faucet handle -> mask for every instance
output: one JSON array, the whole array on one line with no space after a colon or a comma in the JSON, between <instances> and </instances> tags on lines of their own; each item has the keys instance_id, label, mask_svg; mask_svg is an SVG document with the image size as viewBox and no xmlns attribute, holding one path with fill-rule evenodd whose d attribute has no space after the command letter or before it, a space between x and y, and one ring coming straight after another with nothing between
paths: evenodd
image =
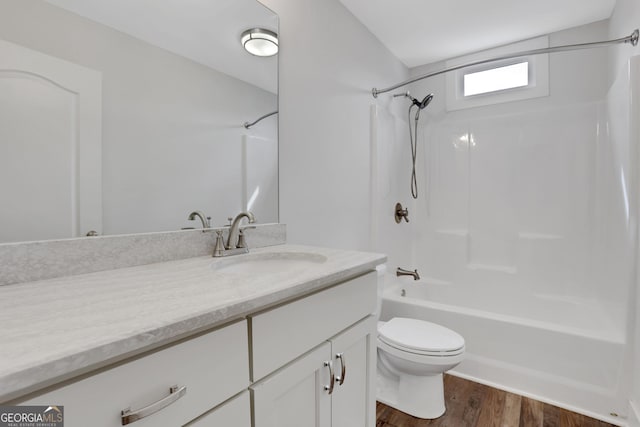
<instances>
[{"instance_id":1,"label":"faucet handle","mask_svg":"<svg viewBox=\"0 0 640 427\"><path fill-rule=\"evenodd\" d=\"M238 241L236 247L237 248L247 248L247 245L244 233L244 230L247 228L256 228L254 227L247 227L239 229L239 234Z\"/></svg>"},{"instance_id":2,"label":"faucet handle","mask_svg":"<svg viewBox=\"0 0 640 427\"><path fill-rule=\"evenodd\" d=\"M225 251L223 234L222 230L216 230L217 235L216 240L216 241L212 257L220 257L224 255L224 251Z\"/></svg>"},{"instance_id":3,"label":"faucet handle","mask_svg":"<svg viewBox=\"0 0 640 427\"><path fill-rule=\"evenodd\" d=\"M409 215L408 208L402 208L404 207L400 203L396 203L395 208L395 219L396 223L400 223L403 218L408 224L409 220L408 215Z\"/></svg>"}]
</instances>

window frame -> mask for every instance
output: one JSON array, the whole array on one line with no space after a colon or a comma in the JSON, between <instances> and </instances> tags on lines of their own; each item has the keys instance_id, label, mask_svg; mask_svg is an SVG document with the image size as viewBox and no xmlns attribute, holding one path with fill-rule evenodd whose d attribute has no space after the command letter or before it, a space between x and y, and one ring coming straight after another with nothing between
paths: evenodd
<instances>
[{"instance_id":1,"label":"window frame","mask_svg":"<svg viewBox=\"0 0 640 427\"><path fill-rule=\"evenodd\" d=\"M464 68L446 74L446 105L447 111L452 111L470 108L543 97L549 95L549 54L542 54L517 57ZM494 69L523 62L528 62L529 81L527 85L472 95L464 96L464 75ZM447 67L468 63L496 56L500 56L518 52L548 47L548 37L544 36L499 48L457 58L446 63Z\"/></svg>"}]
</instances>

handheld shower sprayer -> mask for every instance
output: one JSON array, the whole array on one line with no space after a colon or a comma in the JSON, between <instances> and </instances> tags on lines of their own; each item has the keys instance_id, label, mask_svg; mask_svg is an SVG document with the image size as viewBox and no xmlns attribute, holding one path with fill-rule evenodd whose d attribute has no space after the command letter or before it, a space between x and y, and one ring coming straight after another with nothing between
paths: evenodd
<instances>
[{"instance_id":1,"label":"handheld shower sprayer","mask_svg":"<svg viewBox=\"0 0 640 427\"><path fill-rule=\"evenodd\" d=\"M407 97L411 102L408 113L409 117L409 132L411 148L412 162L411 189L412 198L417 199L418 195L416 169L417 147L417 140L418 124L420 112L430 104L434 97L433 93L426 95L421 101L411 96L409 91L402 93L394 94L393 97ZM414 127L411 126L411 111L414 106L418 107L414 119Z\"/></svg>"}]
</instances>

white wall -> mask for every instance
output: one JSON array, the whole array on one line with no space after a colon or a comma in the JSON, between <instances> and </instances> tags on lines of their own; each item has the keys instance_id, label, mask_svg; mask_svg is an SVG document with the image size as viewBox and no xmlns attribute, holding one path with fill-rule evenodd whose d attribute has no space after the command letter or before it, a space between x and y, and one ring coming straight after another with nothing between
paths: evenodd
<instances>
[{"instance_id":1,"label":"white wall","mask_svg":"<svg viewBox=\"0 0 640 427\"><path fill-rule=\"evenodd\" d=\"M270 117L247 132L242 124L276 109L277 96L219 72L38 0L0 0L0 38L103 72L103 183L104 233L111 234L172 230L201 224L185 220L192 210L201 210L212 216L214 225L224 225L227 217L235 215L242 210L242 138L244 134L272 140L277 139L276 117ZM274 208L261 209L272 217L257 217L259 222L276 222L278 218ZM277 200L277 186L271 185L271 200ZM39 214L47 215L45 207Z\"/></svg>"},{"instance_id":2,"label":"white wall","mask_svg":"<svg viewBox=\"0 0 640 427\"><path fill-rule=\"evenodd\" d=\"M367 249L371 248L370 179L370 105L374 103L370 91L373 86L389 84L406 77L407 69L382 46L378 40L336 0L263 0L264 4L276 12L280 18L281 51L279 61L279 85L280 218L281 222L286 223L289 242L353 249Z\"/></svg>"},{"instance_id":3,"label":"white wall","mask_svg":"<svg viewBox=\"0 0 640 427\"><path fill-rule=\"evenodd\" d=\"M632 387L630 398L629 419L630 427L640 427L640 288L640 280L636 278L635 287L631 294L630 304L632 311L628 321L635 325L631 330L630 334L634 346L630 358L634 364L631 376ZM609 22L609 36L613 38L624 37L640 26L640 3L636 0L617 0L616 6ZM610 50L610 63L609 77L612 82L624 69L630 56L640 54L640 45L632 48L627 44ZM634 179L638 180L638 171L636 170L633 175ZM632 123L637 122L637 117L631 117ZM633 147L633 152L637 153L638 147ZM634 163L639 165L637 157ZM637 233L638 224L634 224ZM635 244L637 244L637 234ZM639 263L640 259L636 258Z\"/></svg>"}]
</instances>

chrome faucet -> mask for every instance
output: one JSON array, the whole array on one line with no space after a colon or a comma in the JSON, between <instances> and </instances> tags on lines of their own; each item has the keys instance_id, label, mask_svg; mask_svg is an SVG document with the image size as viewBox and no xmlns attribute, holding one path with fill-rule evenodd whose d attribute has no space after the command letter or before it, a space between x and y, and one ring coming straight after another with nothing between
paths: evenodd
<instances>
[{"instance_id":1,"label":"chrome faucet","mask_svg":"<svg viewBox=\"0 0 640 427\"><path fill-rule=\"evenodd\" d=\"M225 249L229 250L238 248L237 241L239 233L239 227L241 220L245 217L247 218L249 223L253 223L256 221L255 217L252 212L248 211L246 212L242 212L237 215L230 226L229 233L227 241L225 245ZM243 246L239 247L247 246L243 238L242 241Z\"/></svg>"},{"instance_id":2,"label":"chrome faucet","mask_svg":"<svg viewBox=\"0 0 640 427\"><path fill-rule=\"evenodd\" d=\"M419 273L418 275L417 269L413 271L403 269L403 268L398 267L396 271L396 276L398 276L398 277L407 275L408 276L413 276L414 280L419 280L420 278Z\"/></svg>"},{"instance_id":3,"label":"chrome faucet","mask_svg":"<svg viewBox=\"0 0 640 427\"><path fill-rule=\"evenodd\" d=\"M248 253L249 251L243 232L243 229L252 228L256 227L248 227L240 228L240 222L244 217L248 218L249 223L255 223L255 217L252 212L246 211L237 215L229 227L229 233L226 244L224 242L222 230L217 230L217 236L215 246L213 253L213 257L224 257L232 255Z\"/></svg>"},{"instance_id":4,"label":"chrome faucet","mask_svg":"<svg viewBox=\"0 0 640 427\"><path fill-rule=\"evenodd\" d=\"M207 231L207 229L211 228L210 223L210 221L211 217L207 217L200 211L194 211L188 216L188 220L194 221L196 217L199 217L202 223L203 231L203 232Z\"/></svg>"}]
</instances>

